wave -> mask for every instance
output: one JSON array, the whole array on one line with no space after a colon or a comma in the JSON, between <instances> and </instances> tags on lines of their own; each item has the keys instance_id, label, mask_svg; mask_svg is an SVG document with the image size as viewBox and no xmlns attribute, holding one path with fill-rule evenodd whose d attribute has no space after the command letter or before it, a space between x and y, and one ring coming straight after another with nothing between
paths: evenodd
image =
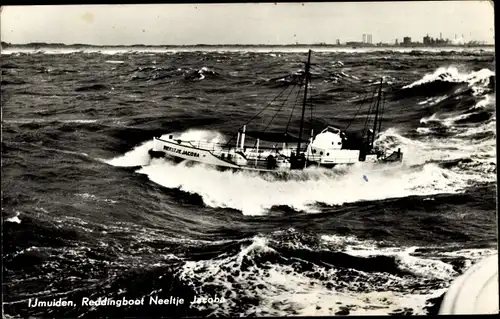
<instances>
[{"instance_id":1,"label":"wave","mask_svg":"<svg viewBox=\"0 0 500 319\"><path fill-rule=\"evenodd\" d=\"M16 211L15 214L16 215L5 219L5 222L8 222L20 224L21 223L21 219L19 218L20 214L20 212Z\"/></svg>"},{"instance_id":2,"label":"wave","mask_svg":"<svg viewBox=\"0 0 500 319\"><path fill-rule=\"evenodd\" d=\"M1 83L0 81L1 86L14 85L21 85L26 84L28 83L20 79L12 79L10 80L1 80Z\"/></svg>"},{"instance_id":3,"label":"wave","mask_svg":"<svg viewBox=\"0 0 500 319\"><path fill-rule=\"evenodd\" d=\"M213 69L205 66L200 69L198 69L187 71L184 75L185 80L198 81L204 80L207 77L216 77L220 75L220 74Z\"/></svg>"},{"instance_id":4,"label":"wave","mask_svg":"<svg viewBox=\"0 0 500 319\"><path fill-rule=\"evenodd\" d=\"M477 182L491 182L495 180L491 170L492 163L496 163L496 154L495 156L496 143L495 139L487 138L470 143L470 134L484 133L488 129L494 129L494 123L489 123L484 125L481 129L473 132L466 131L461 135L456 135L449 137L443 138L432 136L422 140L413 139L401 136L393 129L389 129L376 140L376 145L383 149L393 150L400 148L404 151L405 155L404 163L410 166L419 166L432 161L442 162L451 160L468 158L472 159L474 163L480 166L473 170L457 170L457 172L464 175L461 177L477 178Z\"/></svg>"},{"instance_id":5,"label":"wave","mask_svg":"<svg viewBox=\"0 0 500 319\"><path fill-rule=\"evenodd\" d=\"M436 82L464 83L468 83L470 85L480 84L485 85L489 85L490 79L495 77L495 73L488 69L482 69L478 71L474 71L469 73L464 73L459 71L456 67L451 66L449 67L444 67L438 68L435 72L431 74L427 74L421 79L403 87L403 89L413 88L414 87L429 83Z\"/></svg>"},{"instance_id":6,"label":"wave","mask_svg":"<svg viewBox=\"0 0 500 319\"><path fill-rule=\"evenodd\" d=\"M457 99L466 101L492 93L494 89L495 76L494 72L486 68L468 73L461 72L455 67L452 66L448 67L442 67L431 73L427 74L420 79L410 84L400 87L402 88L392 91L392 100L401 100L411 98L424 98L426 99L417 103L426 106L447 105L453 108L457 103Z\"/></svg>"},{"instance_id":7,"label":"wave","mask_svg":"<svg viewBox=\"0 0 500 319\"><path fill-rule=\"evenodd\" d=\"M451 193L467 186L467 180L463 180L457 173L450 173L436 165L428 164L419 169L398 169L390 173L360 169L352 169L345 174L339 173L334 177L323 171L304 172L305 180L284 180L267 178L242 172L220 172L207 167L196 165L188 167L184 164L174 164L164 161L160 162L154 161L148 166L141 168L138 173L146 174L150 180L168 188L178 188L189 193L199 194L206 206L237 209L246 215L258 215L265 214L271 207L286 205L297 211L316 213L321 212L315 205L319 203L334 206L357 201L404 197L412 195L427 195L446 192ZM362 176L367 176L368 182Z\"/></svg>"},{"instance_id":8,"label":"wave","mask_svg":"<svg viewBox=\"0 0 500 319\"><path fill-rule=\"evenodd\" d=\"M131 80L159 80L167 78L171 78L173 76L183 76L185 80L194 81L200 81L210 77L217 77L221 74L212 68L205 66L199 69L165 68L153 66L146 66L144 67L140 67L135 70L134 71L131 77Z\"/></svg>"},{"instance_id":9,"label":"wave","mask_svg":"<svg viewBox=\"0 0 500 319\"><path fill-rule=\"evenodd\" d=\"M427 314L426 308L428 300L443 294L452 279L458 275L468 263L462 263L462 251L456 251L457 256L436 255L432 248L427 250L427 254L418 253L419 247L376 247L377 243L360 241L351 237L325 235L321 237L321 249L310 249L307 245L302 248L289 248L298 242L280 241L279 231L267 236L257 235L249 242L241 244L241 248L232 252L227 252L212 260L192 261L185 262L180 271L179 278L189 286L198 294L213 294L215 291L226 298L227 302L216 307L207 306L211 315L222 316L230 315L236 309L245 316L325 315L342 314L393 314L403 311L415 314ZM470 256L466 261L470 264L479 258L492 253L492 249L476 250L474 257ZM287 233L294 232L292 228Z\"/></svg>"},{"instance_id":10,"label":"wave","mask_svg":"<svg viewBox=\"0 0 500 319\"><path fill-rule=\"evenodd\" d=\"M44 119L34 118L32 119L28 119L8 120L4 120L4 123L21 124L25 124L46 123L51 123L55 124L62 123L70 123L87 124L91 124L96 123L99 121L95 119L72 119L64 120Z\"/></svg>"},{"instance_id":11,"label":"wave","mask_svg":"<svg viewBox=\"0 0 500 319\"><path fill-rule=\"evenodd\" d=\"M461 107L463 109L455 109L460 107L456 101L451 101L449 107L438 103L432 107L439 109L438 111L429 116L424 117L420 119L420 123L426 126L417 128L417 132L422 135L431 135L445 137L455 137L477 139L483 139L489 137L493 137L497 134L495 125L496 119L496 97L492 94L488 94L479 99L475 99L476 102L471 104L470 102ZM453 108L450 110L445 110L448 108Z\"/></svg>"},{"instance_id":12,"label":"wave","mask_svg":"<svg viewBox=\"0 0 500 319\"><path fill-rule=\"evenodd\" d=\"M93 84L93 85L79 87L75 88L75 91L78 92L99 91L102 90L108 90L111 88L107 85L101 84Z\"/></svg>"},{"instance_id":13,"label":"wave","mask_svg":"<svg viewBox=\"0 0 500 319\"><path fill-rule=\"evenodd\" d=\"M38 48L32 47L14 46L6 48L0 52L3 55L53 54L67 54L71 55L76 53L85 54L119 55L128 54L175 54L181 52L209 52L226 53L230 52L243 54L256 53L305 53L311 46L270 46L266 45L256 46L204 46L156 47L138 46L108 47L95 47L89 46L71 47L67 46L61 47L46 47L42 46ZM490 46L482 47L431 47L418 49L402 47L391 47L385 48L377 47L363 48L341 47L324 47L319 46L312 49L317 53L328 52L335 52L355 55L368 53L379 54L385 56L393 54L410 55L442 56L467 55L471 56L489 54L494 53L494 47Z\"/></svg>"}]
</instances>

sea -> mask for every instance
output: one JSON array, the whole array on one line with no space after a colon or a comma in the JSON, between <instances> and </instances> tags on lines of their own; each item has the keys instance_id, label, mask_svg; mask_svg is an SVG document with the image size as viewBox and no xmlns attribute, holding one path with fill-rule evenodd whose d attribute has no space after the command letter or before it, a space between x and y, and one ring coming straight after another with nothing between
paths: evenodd
<instances>
[{"instance_id":1,"label":"sea","mask_svg":"<svg viewBox=\"0 0 500 319\"><path fill-rule=\"evenodd\" d=\"M363 130L371 98L381 82L385 100L380 133L375 140L377 147L390 151L400 149L404 154L402 165L380 170L365 164L330 169L310 168L286 176L220 170L197 164L149 158L153 137L177 134L186 139L229 142L244 123L257 130L271 122L271 129L298 131L299 108L294 90L289 104L275 97L293 87L293 75L304 68L308 49L252 48L194 48L186 49L108 48L83 48L72 50L63 48L3 50L1 57L2 151L3 316L10 317L58 317L262 316L385 315L391 314L428 315L437 313L440 301L452 281L481 259L497 252L496 189L496 111L494 50L477 48L386 48L312 49L311 102L305 113L306 137L315 119L354 133ZM85 300L145 300L139 305L82 305ZM73 303L69 306L47 306L56 299ZM151 303L151 299L171 300L162 305ZM206 302L190 303L204 296Z\"/></svg>"}]
</instances>

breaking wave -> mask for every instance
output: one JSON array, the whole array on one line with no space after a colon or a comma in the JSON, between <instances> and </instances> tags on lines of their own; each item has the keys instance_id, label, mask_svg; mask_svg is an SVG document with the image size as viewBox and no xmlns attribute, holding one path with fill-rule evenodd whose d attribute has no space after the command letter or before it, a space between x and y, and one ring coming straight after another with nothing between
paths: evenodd
<instances>
[{"instance_id":1,"label":"breaking wave","mask_svg":"<svg viewBox=\"0 0 500 319\"><path fill-rule=\"evenodd\" d=\"M457 256L465 254L469 256L465 263L460 258L443 255L442 260L434 257L428 257L416 247L377 247L378 243L362 241L352 237L323 235L318 247L308 247L306 243L298 247L288 247L291 242L282 240L284 236L300 236L292 229L273 233L270 237L257 236L247 243L242 243L240 250L223 254L217 258L206 261L188 261L181 267L179 278L184 281L198 294L213 294L215 287L225 287L218 293L228 301L215 307L209 305L197 306L202 310L207 310L211 315L222 316L230 314L232 309L239 309L243 316L321 315L408 314L427 314L428 299L439 297L446 289L447 284L465 268L472 261L492 253L493 249L477 249L465 253L463 249L456 252ZM404 295L400 292L411 289L413 293Z\"/></svg>"},{"instance_id":2,"label":"breaking wave","mask_svg":"<svg viewBox=\"0 0 500 319\"><path fill-rule=\"evenodd\" d=\"M460 72L454 65L449 67L444 67L438 68L435 72L431 74L427 74L421 79L403 87L404 89L411 88L422 85L434 82L468 83L470 85L481 84L486 86L490 84L490 79L494 79L495 73L488 69L482 69L478 71L474 71L470 73L466 73Z\"/></svg>"}]
</instances>

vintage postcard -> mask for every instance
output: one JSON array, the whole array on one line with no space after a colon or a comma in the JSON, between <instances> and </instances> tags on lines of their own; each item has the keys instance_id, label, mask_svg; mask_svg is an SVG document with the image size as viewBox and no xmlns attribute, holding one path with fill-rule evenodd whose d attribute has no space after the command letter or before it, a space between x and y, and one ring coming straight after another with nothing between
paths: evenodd
<instances>
[{"instance_id":1,"label":"vintage postcard","mask_svg":"<svg viewBox=\"0 0 500 319\"><path fill-rule=\"evenodd\" d=\"M493 2L485 1L342 2L247 3L3 6L1 13L3 315L8 318L92 318L201 317L478 314L498 313L498 291L495 55Z\"/></svg>"}]
</instances>

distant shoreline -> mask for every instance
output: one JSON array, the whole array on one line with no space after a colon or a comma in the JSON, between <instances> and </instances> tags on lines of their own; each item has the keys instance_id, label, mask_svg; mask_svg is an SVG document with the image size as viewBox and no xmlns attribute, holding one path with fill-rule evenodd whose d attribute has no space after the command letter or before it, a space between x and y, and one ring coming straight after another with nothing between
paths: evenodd
<instances>
[{"instance_id":1,"label":"distant shoreline","mask_svg":"<svg viewBox=\"0 0 500 319\"><path fill-rule=\"evenodd\" d=\"M141 44L129 45L102 45L80 44L46 43L13 44L2 42L1 45L2 49L30 49L53 48L66 48L70 49L81 48L148 48L163 49L186 48L323 48L327 49L332 48L418 48L493 48L494 44L455 45L426 45L415 43L417 44L406 45L384 44L379 45L347 44L299 44L293 45L289 44L285 45L255 44L248 45L246 44L229 44L211 45L207 44L185 45L145 45Z\"/></svg>"}]
</instances>

